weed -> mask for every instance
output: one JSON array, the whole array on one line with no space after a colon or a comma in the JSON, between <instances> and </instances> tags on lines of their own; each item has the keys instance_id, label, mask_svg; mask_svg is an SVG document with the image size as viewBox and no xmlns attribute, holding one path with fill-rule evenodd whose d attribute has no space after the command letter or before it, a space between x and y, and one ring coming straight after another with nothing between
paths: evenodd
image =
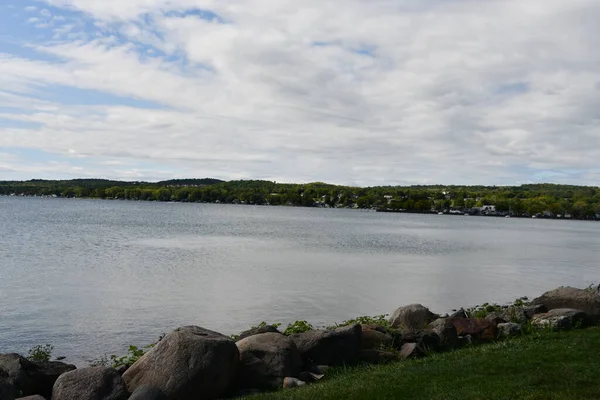
<instances>
[{"instance_id":1,"label":"weed","mask_svg":"<svg viewBox=\"0 0 600 400\"><path fill-rule=\"evenodd\" d=\"M299 320L301 321L296 321L293 323L288 324L288 325L282 334L286 335L290 335L294 334L303 333L314 329L312 325L306 321L304 320Z\"/></svg>"},{"instance_id":2,"label":"weed","mask_svg":"<svg viewBox=\"0 0 600 400\"><path fill-rule=\"evenodd\" d=\"M50 362L51 356L54 346L50 344L46 344L44 345L37 345L30 349L28 353L30 355L27 357L30 361L37 362Z\"/></svg>"}]
</instances>

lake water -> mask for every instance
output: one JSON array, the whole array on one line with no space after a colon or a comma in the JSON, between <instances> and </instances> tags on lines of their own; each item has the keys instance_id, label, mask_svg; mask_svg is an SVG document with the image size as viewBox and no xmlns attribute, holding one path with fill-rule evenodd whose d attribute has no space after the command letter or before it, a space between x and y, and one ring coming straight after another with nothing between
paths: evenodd
<instances>
[{"instance_id":1,"label":"lake water","mask_svg":"<svg viewBox=\"0 0 600 400\"><path fill-rule=\"evenodd\" d=\"M283 322L305 319L316 325L325 325L357 316L390 313L399 306L419 301L439 313L488 301L507 302L521 296L534 296L560 285L586 286L600 281L600 223L588 222L380 213L346 210L194 204L0 197L0 352L25 352L36 344L53 343L56 355L68 356L67 360L80 365L103 354L121 353L129 344L146 345L177 326L195 324L230 335L262 321Z\"/></svg>"}]
</instances>

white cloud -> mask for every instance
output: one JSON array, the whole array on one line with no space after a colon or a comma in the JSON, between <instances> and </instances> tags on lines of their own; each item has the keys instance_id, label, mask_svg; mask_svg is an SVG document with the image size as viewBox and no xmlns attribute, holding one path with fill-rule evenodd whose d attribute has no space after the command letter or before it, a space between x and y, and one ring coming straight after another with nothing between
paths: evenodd
<instances>
[{"instance_id":1,"label":"white cloud","mask_svg":"<svg viewBox=\"0 0 600 400\"><path fill-rule=\"evenodd\" d=\"M94 90L165 105L166 109L151 110L111 105L87 107L31 102L17 118L43 127L26 131L0 128L0 146L24 146L65 153L70 149L105 160L136 160L170 166L162 172L188 176L213 174L225 178L248 177L295 181L323 180L344 183L511 183L530 180L534 171L576 169L590 171L579 176L580 183L598 184L598 172L592 172L600 153L600 55L595 49L596 22L600 16L600 4L593 0L547 0L474 2L470 0L436 1L351 0L326 2L311 0L299 4L290 0L204 1L190 0L54 0L51 5L85 13L102 34L99 38L84 24L70 21L54 29L54 43L36 43L36 50L61 59L61 63L26 60L16 56L0 55L0 87L33 99L50 84ZM203 19L189 9L213 11L227 23Z\"/></svg>"}]
</instances>

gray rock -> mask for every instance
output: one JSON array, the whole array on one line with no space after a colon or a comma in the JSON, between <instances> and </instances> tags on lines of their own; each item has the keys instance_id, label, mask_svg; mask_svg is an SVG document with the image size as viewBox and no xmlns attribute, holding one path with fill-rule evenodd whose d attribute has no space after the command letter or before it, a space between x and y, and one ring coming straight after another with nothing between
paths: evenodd
<instances>
[{"instance_id":1,"label":"gray rock","mask_svg":"<svg viewBox=\"0 0 600 400\"><path fill-rule=\"evenodd\" d=\"M422 348L416 343L406 343L401 347L400 354L401 358L406 359L411 358L415 358L420 357L424 355L424 352Z\"/></svg>"},{"instance_id":2,"label":"gray rock","mask_svg":"<svg viewBox=\"0 0 600 400\"><path fill-rule=\"evenodd\" d=\"M307 382L305 382L293 377L286 377L283 381L283 388L292 388L296 387L305 386Z\"/></svg>"},{"instance_id":3,"label":"gray rock","mask_svg":"<svg viewBox=\"0 0 600 400\"><path fill-rule=\"evenodd\" d=\"M10 382L8 378L0 376L0 399L5 400L14 400L16 396L16 390L12 383Z\"/></svg>"},{"instance_id":4,"label":"gray rock","mask_svg":"<svg viewBox=\"0 0 600 400\"><path fill-rule=\"evenodd\" d=\"M15 400L46 400L46 398L40 395L31 395L33 396L22 397Z\"/></svg>"},{"instance_id":5,"label":"gray rock","mask_svg":"<svg viewBox=\"0 0 600 400\"><path fill-rule=\"evenodd\" d=\"M574 328L583 327L587 325L589 317L586 313L580 310L564 308L565 309L553 309L546 313L534 315L531 322L534 327L541 328L546 328L554 330L566 330Z\"/></svg>"},{"instance_id":6,"label":"gray rock","mask_svg":"<svg viewBox=\"0 0 600 400\"><path fill-rule=\"evenodd\" d=\"M591 318L592 322L596 322L600 321L600 294L594 290L579 289L571 287L561 287L545 293L532 301L532 305L544 305L548 310L557 309L564 309L564 308L580 310L585 312Z\"/></svg>"},{"instance_id":7,"label":"gray rock","mask_svg":"<svg viewBox=\"0 0 600 400\"><path fill-rule=\"evenodd\" d=\"M466 312L466 311L462 308L458 310L449 315L447 318L467 318L469 317Z\"/></svg>"},{"instance_id":8,"label":"gray rock","mask_svg":"<svg viewBox=\"0 0 600 400\"><path fill-rule=\"evenodd\" d=\"M539 314L545 313L549 311L547 307L544 305L539 304L541 305L534 305L526 306L522 308L524 314L527 319L527 321L531 320L531 319L534 315Z\"/></svg>"},{"instance_id":9,"label":"gray rock","mask_svg":"<svg viewBox=\"0 0 600 400\"><path fill-rule=\"evenodd\" d=\"M434 321L430 324L430 330L438 336L440 340L440 344L442 348L451 349L457 348L461 346L461 342L458 336L456 328L449 319L445 318L441 318Z\"/></svg>"},{"instance_id":10,"label":"gray rock","mask_svg":"<svg viewBox=\"0 0 600 400\"><path fill-rule=\"evenodd\" d=\"M313 365L315 366L311 366L310 371L311 373L319 375L324 375L331 370L331 367L327 365Z\"/></svg>"},{"instance_id":11,"label":"gray rock","mask_svg":"<svg viewBox=\"0 0 600 400\"><path fill-rule=\"evenodd\" d=\"M291 335L292 338L301 354L305 366L309 366L314 364L333 365L350 364L358 361L362 340L362 330L359 324L338 328L334 330L314 330L303 333Z\"/></svg>"},{"instance_id":12,"label":"gray rock","mask_svg":"<svg viewBox=\"0 0 600 400\"><path fill-rule=\"evenodd\" d=\"M238 336L236 340L237 341L239 341L251 336L266 333L280 333L276 326L270 325L266 325L262 326L254 327L248 330L241 332Z\"/></svg>"},{"instance_id":13,"label":"gray rock","mask_svg":"<svg viewBox=\"0 0 600 400\"><path fill-rule=\"evenodd\" d=\"M144 355L122 375L131 393L140 386L144 385L158 388L171 399L186 400L194 400L200 397L204 399L212 399L224 395L232 388L239 363L239 354L237 346L230 338L219 333L195 326L185 326L177 329L166 336L153 348Z\"/></svg>"},{"instance_id":14,"label":"gray rock","mask_svg":"<svg viewBox=\"0 0 600 400\"><path fill-rule=\"evenodd\" d=\"M167 396L159 389L153 387L141 385L131 395L128 400L168 400Z\"/></svg>"},{"instance_id":15,"label":"gray rock","mask_svg":"<svg viewBox=\"0 0 600 400\"><path fill-rule=\"evenodd\" d=\"M504 313L496 312L492 312L485 316L485 319L497 325L497 324L504 323L508 322L509 320L506 314Z\"/></svg>"},{"instance_id":16,"label":"gray rock","mask_svg":"<svg viewBox=\"0 0 600 400\"><path fill-rule=\"evenodd\" d=\"M498 324L497 329L498 327L498 336L501 337L510 337L517 336L521 335L522 331L521 325L514 323L509 322L507 323L502 323Z\"/></svg>"},{"instance_id":17,"label":"gray rock","mask_svg":"<svg viewBox=\"0 0 600 400\"><path fill-rule=\"evenodd\" d=\"M4 376L15 389L15 397L18 392L22 396L29 396L38 394L48 398L51 396L53 385L61 374L75 369L75 366L56 361L43 363L39 363L33 362L17 354L0 354L0 376Z\"/></svg>"},{"instance_id":18,"label":"gray rock","mask_svg":"<svg viewBox=\"0 0 600 400\"><path fill-rule=\"evenodd\" d=\"M242 388L261 388L268 389L281 387L285 377L296 377L302 370L302 358L296 345L292 339L279 333L273 333L269 332L250 336L236 343L240 354L239 383Z\"/></svg>"},{"instance_id":19,"label":"gray rock","mask_svg":"<svg viewBox=\"0 0 600 400\"><path fill-rule=\"evenodd\" d=\"M61 375L56 382L53 389L52 400L126 400L129 394L122 378L113 368L101 367L93 367L74 370Z\"/></svg>"},{"instance_id":20,"label":"gray rock","mask_svg":"<svg viewBox=\"0 0 600 400\"><path fill-rule=\"evenodd\" d=\"M395 328L404 331L416 331L426 329L431 322L438 318L436 315L432 313L429 309L420 304L411 304L397 309L389 319L389 323Z\"/></svg>"}]
</instances>

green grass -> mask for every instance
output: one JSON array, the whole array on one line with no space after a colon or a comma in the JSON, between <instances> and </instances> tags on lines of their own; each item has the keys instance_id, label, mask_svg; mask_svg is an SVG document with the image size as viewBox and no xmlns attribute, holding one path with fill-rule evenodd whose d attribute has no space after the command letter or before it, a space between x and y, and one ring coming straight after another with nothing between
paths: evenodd
<instances>
[{"instance_id":1,"label":"green grass","mask_svg":"<svg viewBox=\"0 0 600 400\"><path fill-rule=\"evenodd\" d=\"M462 400L471 399L537 399L600 399L600 326L588 329L566 332L548 332L536 333L516 339L440 354L434 354L424 359L404 361L392 365L360 367L336 369L324 380L306 387L256 395L248 398L254 400L315 399L458 399Z\"/></svg>"}]
</instances>

